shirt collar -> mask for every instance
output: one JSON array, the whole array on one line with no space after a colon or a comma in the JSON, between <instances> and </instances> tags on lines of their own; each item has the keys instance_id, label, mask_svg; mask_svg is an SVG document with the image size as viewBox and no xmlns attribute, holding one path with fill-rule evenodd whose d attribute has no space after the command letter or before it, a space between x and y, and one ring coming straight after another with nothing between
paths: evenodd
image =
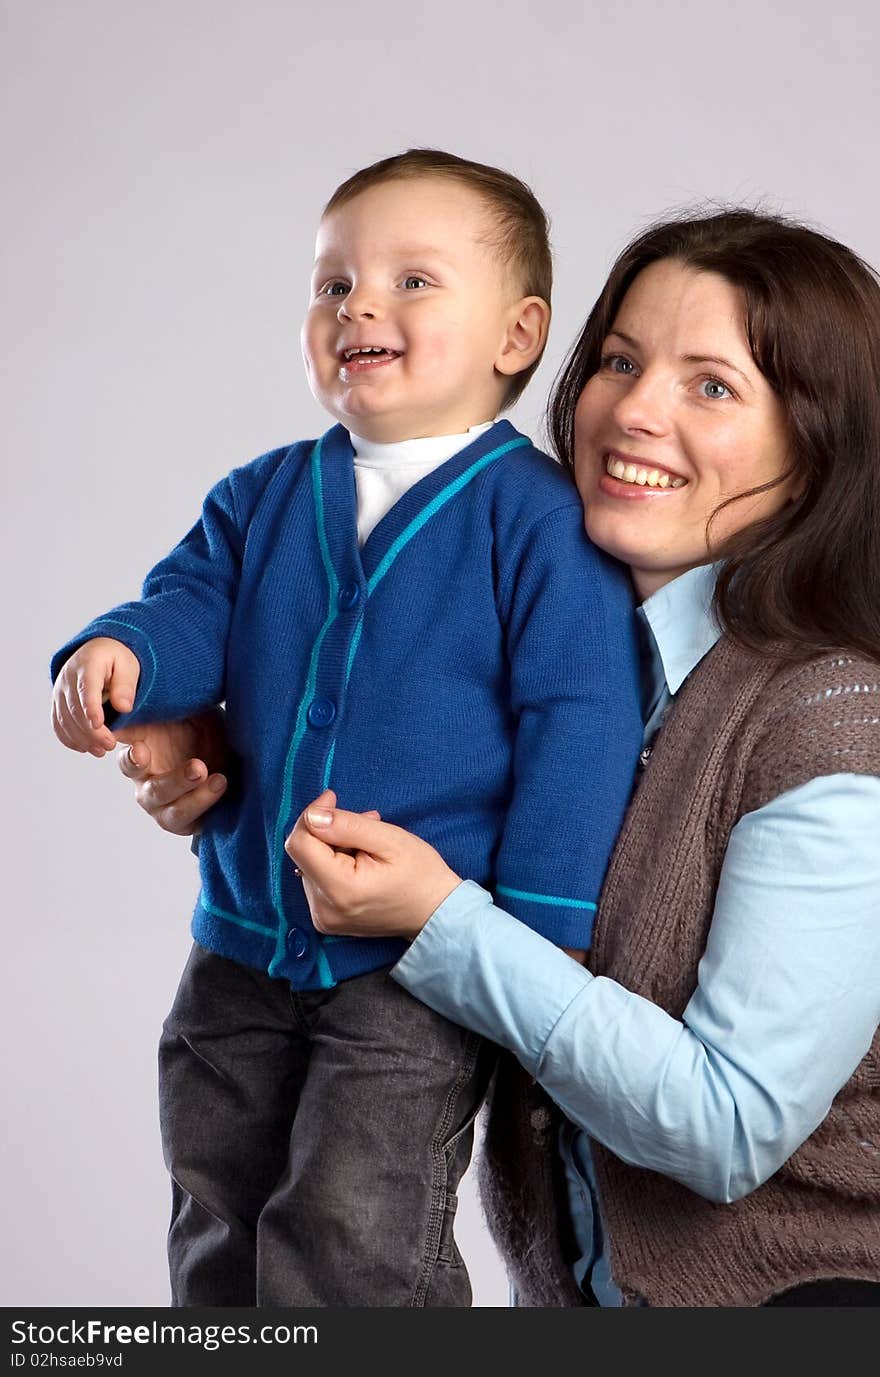
<instances>
[{"instance_id":1,"label":"shirt collar","mask_svg":"<svg viewBox=\"0 0 880 1377\"><path fill-rule=\"evenodd\" d=\"M647 599L637 610L637 614L649 628L661 660L669 692L674 696L690 673L720 638L721 630L714 618L711 605L718 569L713 563L691 569L665 585Z\"/></svg>"},{"instance_id":2,"label":"shirt collar","mask_svg":"<svg viewBox=\"0 0 880 1377\"><path fill-rule=\"evenodd\" d=\"M360 465L382 467L409 463L418 464L439 463L456 453L492 427L495 422L485 422L471 427L464 433L453 435L429 436L396 442L382 443L369 440L350 431L351 442L356 460Z\"/></svg>"}]
</instances>

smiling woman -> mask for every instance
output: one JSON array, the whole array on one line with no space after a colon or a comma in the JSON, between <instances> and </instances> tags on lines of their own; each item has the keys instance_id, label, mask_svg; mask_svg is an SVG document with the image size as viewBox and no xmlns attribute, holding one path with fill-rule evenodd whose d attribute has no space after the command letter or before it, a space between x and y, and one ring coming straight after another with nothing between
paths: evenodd
<instances>
[{"instance_id":1,"label":"smiling woman","mask_svg":"<svg viewBox=\"0 0 880 1377\"><path fill-rule=\"evenodd\" d=\"M331 793L304 814L287 845L302 872L316 925L330 933L400 932L415 940L392 973L411 993L514 1053L498 1075L486 1148L486 1203L522 1305L761 1305L876 1304L880 1298L880 932L875 918L880 907L880 408L880 285L851 251L810 229L743 210L657 225L624 250L568 359L549 410L557 454L577 482L591 539L630 566L642 652L644 773L624 822L601 896L587 971L566 963L408 832L337 808Z\"/></svg>"},{"instance_id":2,"label":"smiling woman","mask_svg":"<svg viewBox=\"0 0 880 1377\"><path fill-rule=\"evenodd\" d=\"M759 649L774 641L796 657L844 643L873 657L880 651L880 411L876 400L880 366L880 292L875 271L850 250L806 226L739 208L722 213L660 223L647 229L620 254L560 376L549 417L554 446L585 500L587 530L597 543L629 563L642 597L681 570L724 556L715 594L722 620L741 642ZM637 471L649 464L674 475L683 491L646 504Z\"/></svg>"}]
</instances>

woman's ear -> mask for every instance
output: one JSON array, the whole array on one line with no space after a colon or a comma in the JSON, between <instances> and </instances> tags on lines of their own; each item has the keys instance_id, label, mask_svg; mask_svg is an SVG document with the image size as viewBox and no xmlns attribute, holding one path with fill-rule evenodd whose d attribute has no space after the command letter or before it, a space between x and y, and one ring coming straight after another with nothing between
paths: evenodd
<instances>
[{"instance_id":1,"label":"woman's ear","mask_svg":"<svg viewBox=\"0 0 880 1377\"><path fill-rule=\"evenodd\" d=\"M525 370L539 357L546 343L551 313L549 304L540 297L532 296L520 299L512 306L508 318L504 339L495 361L495 369L504 375L512 376Z\"/></svg>"}]
</instances>

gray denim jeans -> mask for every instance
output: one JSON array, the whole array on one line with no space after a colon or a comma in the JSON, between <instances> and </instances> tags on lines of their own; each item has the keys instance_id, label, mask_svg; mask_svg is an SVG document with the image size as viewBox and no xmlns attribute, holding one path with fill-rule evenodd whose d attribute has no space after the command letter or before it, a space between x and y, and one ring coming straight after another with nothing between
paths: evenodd
<instances>
[{"instance_id":1,"label":"gray denim jeans","mask_svg":"<svg viewBox=\"0 0 880 1377\"><path fill-rule=\"evenodd\" d=\"M470 1306L472 1289L453 1235L457 1186L472 1152L473 1124L495 1063L495 1048L416 1001L382 970L342 982L330 990L302 991L194 945L159 1047L159 1101L165 1160L172 1178L172 1217L168 1245L173 1306Z\"/></svg>"}]
</instances>

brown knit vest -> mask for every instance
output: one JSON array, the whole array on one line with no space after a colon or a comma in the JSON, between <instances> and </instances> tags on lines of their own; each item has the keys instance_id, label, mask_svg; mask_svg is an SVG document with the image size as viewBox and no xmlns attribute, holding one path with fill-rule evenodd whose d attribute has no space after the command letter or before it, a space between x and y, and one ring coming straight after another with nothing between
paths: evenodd
<instances>
[{"instance_id":1,"label":"brown knit vest","mask_svg":"<svg viewBox=\"0 0 880 1377\"><path fill-rule=\"evenodd\" d=\"M880 664L843 654L798 664L748 653L724 636L689 678L674 703L625 819L602 894L590 960L590 971L613 979L680 1019L694 990L728 838L740 816L821 775L853 773L880 775ZM627 1165L599 1143L591 1143L611 1252L612 1275L629 1303L640 1297L653 1306L755 1306L787 1287L828 1276L880 1280L880 1033L836 1099L824 1121L768 1182L734 1204L715 1204L660 1174ZM484 1202L493 1234L507 1262L522 1305L548 1306L581 1303L569 1271L572 1243L556 1142L559 1112L510 1057L505 1059L496 1083L481 1169Z\"/></svg>"}]
</instances>

